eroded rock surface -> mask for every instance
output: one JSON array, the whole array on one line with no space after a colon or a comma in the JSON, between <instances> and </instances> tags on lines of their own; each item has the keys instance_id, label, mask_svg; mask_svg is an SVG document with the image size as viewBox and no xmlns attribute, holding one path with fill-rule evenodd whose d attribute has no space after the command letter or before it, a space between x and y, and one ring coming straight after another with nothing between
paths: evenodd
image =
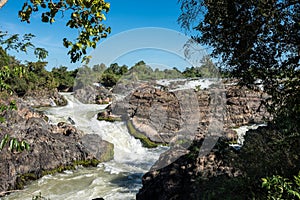
<instances>
[{"instance_id":1,"label":"eroded rock surface","mask_svg":"<svg viewBox=\"0 0 300 200\"><path fill-rule=\"evenodd\" d=\"M67 100L61 95L60 95L56 89L50 90L44 89L46 90L39 90L31 91L27 92L23 98L23 100L28 106L35 107L42 107L59 106L63 106L67 104Z\"/></svg>"},{"instance_id":2,"label":"eroded rock surface","mask_svg":"<svg viewBox=\"0 0 300 200\"><path fill-rule=\"evenodd\" d=\"M270 116L261 102L268 97L261 91L250 90L234 85L226 85L221 88L214 88L195 91L193 90L180 90L170 91L147 85L144 85L137 88L123 100L112 105L108 112L121 116L125 120L130 120L135 128L154 142L167 144L171 142L174 137L185 131L193 137L200 137L210 127L217 123L223 131L220 135L226 137L234 141L236 138L231 128L246 125L250 123L263 123L268 120Z\"/></svg>"}]
</instances>

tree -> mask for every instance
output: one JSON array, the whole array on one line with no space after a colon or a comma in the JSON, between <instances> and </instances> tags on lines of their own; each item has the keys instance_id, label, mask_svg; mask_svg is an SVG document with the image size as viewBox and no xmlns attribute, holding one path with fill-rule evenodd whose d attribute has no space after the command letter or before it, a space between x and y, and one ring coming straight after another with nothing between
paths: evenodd
<instances>
[{"instance_id":1,"label":"tree","mask_svg":"<svg viewBox=\"0 0 300 200\"><path fill-rule=\"evenodd\" d=\"M234 164L244 174L236 178L242 182L235 184L236 188L243 188L247 189L249 199L254 199L256 195L260 197L262 193L261 188L260 178L276 175L289 178L299 171L299 152L300 132L299 128L300 104L300 25L300 2L296 0L250 0L246 1L238 0L180 0L182 13L178 19L179 23L191 36L194 42L204 44L212 47L212 57L220 58L223 70L239 80L240 84L253 88L257 88L257 84L262 85L263 89L270 97L265 103L274 118L265 128L260 128L256 131L251 131L246 134L245 142L239 153L238 158ZM283 185L276 184L272 193ZM279 188L285 193L285 189ZM273 197L277 196L276 192Z\"/></svg>"},{"instance_id":2,"label":"tree","mask_svg":"<svg viewBox=\"0 0 300 200\"><path fill-rule=\"evenodd\" d=\"M53 76L58 84L58 85L57 89L60 91L70 91L72 88L74 84L74 82L77 72L77 70L68 71L66 66L59 66L61 67L57 68L54 67L51 72Z\"/></svg>"},{"instance_id":3,"label":"tree","mask_svg":"<svg viewBox=\"0 0 300 200\"><path fill-rule=\"evenodd\" d=\"M96 44L102 38L106 38L109 33L111 32L111 28L104 25L103 22L106 18L104 13L108 13L111 5L103 0L92 0L94 1L86 0L33 0L29 1L26 1L19 12L19 18L23 21L30 23L30 19L33 12L41 12L41 22L53 24L59 12L63 18L65 14L69 14L69 19L66 24L69 28L79 30L78 36L75 42L71 42L69 39L65 38L63 40L63 45L67 48L69 48L68 55L70 55L71 62L75 62L79 61L82 56L86 54L86 49L89 47L96 48ZM0 8L3 7L8 0L0 0ZM87 57L83 57L83 61L87 59Z\"/></svg>"},{"instance_id":4,"label":"tree","mask_svg":"<svg viewBox=\"0 0 300 200\"><path fill-rule=\"evenodd\" d=\"M0 3L0 9L6 4L8 0L1 0Z\"/></svg>"},{"instance_id":5,"label":"tree","mask_svg":"<svg viewBox=\"0 0 300 200\"><path fill-rule=\"evenodd\" d=\"M262 187L267 189L268 190L268 194L267 199L300 199L300 171L297 176L294 176L294 180L292 183L289 179L279 176L275 176L264 178L262 180Z\"/></svg>"},{"instance_id":6,"label":"tree","mask_svg":"<svg viewBox=\"0 0 300 200\"><path fill-rule=\"evenodd\" d=\"M278 120L282 116L292 119L289 123L291 128L299 125L300 97L299 91L300 39L300 2L295 0L279 1L281 0L251 0L247 1L217 0L213 1L207 0L200 1L190 0L180 0L182 13L178 20L182 27L192 34L192 37L195 41L212 47L212 56L221 58L223 62L222 65L229 70L232 76L240 78L240 83L250 87L254 86L257 81L264 86L264 91L271 95L271 99L268 103L268 107Z\"/></svg>"},{"instance_id":7,"label":"tree","mask_svg":"<svg viewBox=\"0 0 300 200\"><path fill-rule=\"evenodd\" d=\"M37 57L39 61L42 60L44 60L48 55L48 50L47 52L44 48L36 47L31 43L31 39L35 37L35 35L28 33L30 34L25 34L21 37L20 38L19 34L13 34L11 35L6 32L4 32L0 30L0 46L1 48L0 52L5 52L6 55L8 50L13 50L17 52L23 52L27 53L29 49L31 49L36 57ZM1 53L1 55L5 55L2 53ZM0 61L0 62L4 62L2 61Z\"/></svg>"}]
</instances>

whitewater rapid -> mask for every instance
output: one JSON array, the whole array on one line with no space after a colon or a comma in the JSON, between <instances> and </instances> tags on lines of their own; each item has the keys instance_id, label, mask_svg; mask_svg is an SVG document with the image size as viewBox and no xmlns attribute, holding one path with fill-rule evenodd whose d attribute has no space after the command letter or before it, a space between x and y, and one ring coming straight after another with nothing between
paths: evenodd
<instances>
[{"instance_id":1,"label":"whitewater rapid","mask_svg":"<svg viewBox=\"0 0 300 200\"><path fill-rule=\"evenodd\" d=\"M67 106L46 108L42 111L48 116L50 123L56 124L59 122L67 122L74 121L76 127L81 130L86 134L96 134L101 135L102 139L114 144L114 159L108 162L101 163L95 168L88 168L78 167L78 169L73 171L67 171L58 174L45 176L38 180L33 182L27 186L22 191L14 193L2 199L5 200L9 199L13 200L31 200L34 195L42 194L43 196L52 200L91 200L95 198L103 197L106 200L125 200L135 199L136 194L142 185L141 180L143 174L147 172L158 159L161 153L165 152L169 148L161 147L150 149L144 148L139 140L137 140L129 134L126 125L122 122L114 122L98 121L96 117L98 112L104 109L108 105L84 104L79 101L70 93L62 93L64 97L68 100ZM175 88L172 90L188 89L195 88L199 85L202 90L207 88L216 81L212 80L198 79L200 80L183 81L182 85ZM166 86L172 84L172 81L166 80L160 80L159 85ZM241 138L249 127L244 130L236 130ZM242 138L239 142L242 144Z\"/></svg>"},{"instance_id":2,"label":"whitewater rapid","mask_svg":"<svg viewBox=\"0 0 300 200\"><path fill-rule=\"evenodd\" d=\"M114 144L114 159L108 162L99 164L97 168L84 168L80 167L74 171L66 171L63 173L52 175L47 175L25 187L23 191L17 192L2 199L31 200L33 195L37 195L40 193L45 197L50 199L77 200L87 200L99 197L103 197L106 200L129 199L135 199L135 196L141 186L141 178L143 174L147 172L159 157L161 153L168 149L165 147L160 147L153 149L148 149L143 147L140 141L132 137L128 132L126 125L122 122L114 122L98 121L96 118L98 112L103 109L108 105L83 104L79 101L70 93L62 93L64 97L68 100L67 106L61 107L53 107L45 109L44 112L48 117L50 123L56 124L59 122L69 122L70 118L75 122L75 126L86 134L97 134L101 136L103 140L109 141Z\"/></svg>"}]
</instances>

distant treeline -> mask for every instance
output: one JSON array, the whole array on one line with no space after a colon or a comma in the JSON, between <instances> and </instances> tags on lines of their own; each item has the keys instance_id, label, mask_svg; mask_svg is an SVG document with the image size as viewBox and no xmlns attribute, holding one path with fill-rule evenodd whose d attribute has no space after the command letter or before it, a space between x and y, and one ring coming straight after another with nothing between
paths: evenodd
<instances>
[{"instance_id":1,"label":"distant treeline","mask_svg":"<svg viewBox=\"0 0 300 200\"><path fill-rule=\"evenodd\" d=\"M194 78L198 77L205 78L212 78L216 77L225 76L225 72L220 72L219 70L213 63L209 57L204 57L199 67L187 67L184 71L180 71L178 68L174 67L170 69L162 69L156 68L154 69L143 61L139 61L133 66L129 67L125 65L120 66L116 63L111 64L108 68L105 64L98 64L91 67L87 66L84 66L78 70L75 85L79 87L93 83L99 83L106 87L113 87L117 82L126 80L131 81L141 80L146 81L156 80L163 79L188 78Z\"/></svg>"},{"instance_id":2,"label":"distant treeline","mask_svg":"<svg viewBox=\"0 0 300 200\"><path fill-rule=\"evenodd\" d=\"M135 80L152 80L163 79L184 78L207 77L213 77L220 76L220 73L209 57L204 57L201 66L197 67L187 67L184 71L180 71L175 67L171 69L154 69L143 61L138 62L133 66L129 67L125 65L120 66L116 63L111 64L108 68L105 64L98 64L91 67L85 65L79 69L69 70L66 66L54 67L50 72L45 69L47 62L28 62L25 64L20 63L15 57L9 56L0 46L0 67L2 83L11 91L22 97L28 91L42 89L52 89L56 88L60 91L71 91L74 86L82 87L82 86L93 83L99 83L106 87L113 87L120 79ZM8 75L4 75L6 71ZM4 89L1 85L1 90Z\"/></svg>"}]
</instances>

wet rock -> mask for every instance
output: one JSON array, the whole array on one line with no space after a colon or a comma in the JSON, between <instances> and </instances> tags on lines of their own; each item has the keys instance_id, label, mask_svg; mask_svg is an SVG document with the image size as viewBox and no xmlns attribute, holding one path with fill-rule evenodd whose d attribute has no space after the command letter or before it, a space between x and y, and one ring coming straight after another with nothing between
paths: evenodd
<instances>
[{"instance_id":1,"label":"wet rock","mask_svg":"<svg viewBox=\"0 0 300 200\"><path fill-rule=\"evenodd\" d=\"M121 117L120 115L116 115L112 114L111 107L111 105L108 105L104 110L100 111L97 115L97 119L100 121L104 120L105 121L113 122L116 121L121 121Z\"/></svg>"},{"instance_id":2,"label":"wet rock","mask_svg":"<svg viewBox=\"0 0 300 200\"><path fill-rule=\"evenodd\" d=\"M4 114L6 121L0 125L0 140L7 134L12 138L15 138L19 141L26 141L30 146L30 150L21 152L11 151L6 147L1 151L0 158L0 196L4 194L7 190L21 189L27 181L38 179L44 175L62 171L68 169L74 169L76 165L82 165L86 166L90 165L95 166L100 162L107 161L113 158L113 145L104 141L97 135L84 135L82 131L77 130L73 125L65 123L60 123L57 125L52 125L45 121L42 113L35 112L23 102L17 99L17 104L18 110L6 111Z\"/></svg>"},{"instance_id":3,"label":"wet rock","mask_svg":"<svg viewBox=\"0 0 300 200\"><path fill-rule=\"evenodd\" d=\"M89 134L82 137L81 142L85 149L87 151L89 155L88 159L96 159L100 161L100 162L107 161L113 158L114 152L113 150L114 148L113 144L110 143L103 140L102 140L100 136L95 134Z\"/></svg>"}]
</instances>

